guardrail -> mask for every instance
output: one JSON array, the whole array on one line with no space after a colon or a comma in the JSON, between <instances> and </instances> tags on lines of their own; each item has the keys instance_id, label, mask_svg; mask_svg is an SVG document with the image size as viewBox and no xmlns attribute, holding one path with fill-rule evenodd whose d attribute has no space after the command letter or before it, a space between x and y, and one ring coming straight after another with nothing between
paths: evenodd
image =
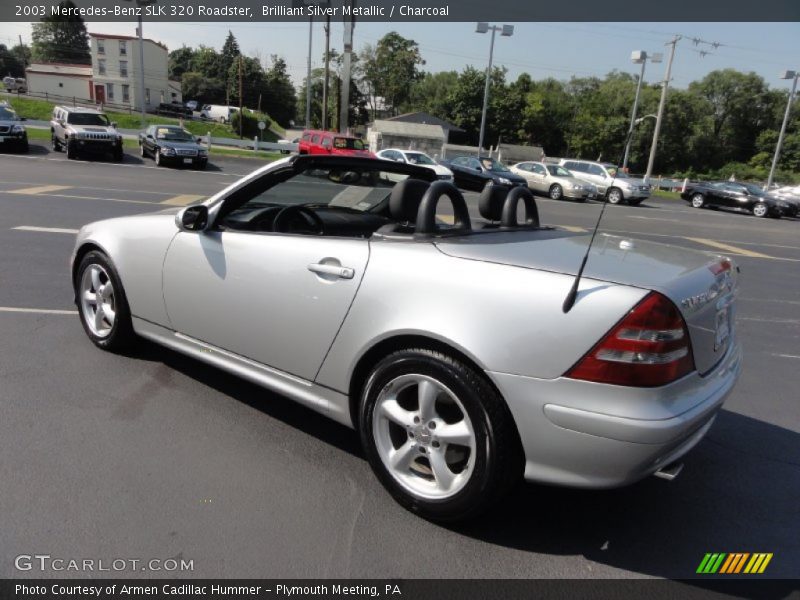
<instances>
[{"instance_id":1,"label":"guardrail","mask_svg":"<svg viewBox=\"0 0 800 600\"><path fill-rule=\"evenodd\" d=\"M205 138L205 142L210 149L212 145L238 148L256 151L276 151L284 153L298 152L299 144L290 142L281 143L277 142L269 142L261 141L256 137L252 139L237 139L233 138L213 137L209 131Z\"/></svg>"}]
</instances>

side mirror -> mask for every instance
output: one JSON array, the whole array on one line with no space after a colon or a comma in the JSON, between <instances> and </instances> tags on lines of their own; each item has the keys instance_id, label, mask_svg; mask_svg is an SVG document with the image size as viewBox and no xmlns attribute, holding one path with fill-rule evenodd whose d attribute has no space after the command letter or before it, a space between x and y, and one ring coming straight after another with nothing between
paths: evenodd
<instances>
[{"instance_id":1,"label":"side mirror","mask_svg":"<svg viewBox=\"0 0 800 600\"><path fill-rule=\"evenodd\" d=\"M208 217L209 215L207 206L201 204L186 207L182 209L176 214L175 223L178 229L182 231L191 231L193 232L205 230L208 225Z\"/></svg>"},{"instance_id":2,"label":"side mirror","mask_svg":"<svg viewBox=\"0 0 800 600\"><path fill-rule=\"evenodd\" d=\"M148 139L153 139L153 135L151 134L147 134L144 136Z\"/></svg>"},{"instance_id":3,"label":"side mirror","mask_svg":"<svg viewBox=\"0 0 800 600\"><path fill-rule=\"evenodd\" d=\"M115 129L117 128L118 124L117 122L111 122L111 127Z\"/></svg>"}]
</instances>

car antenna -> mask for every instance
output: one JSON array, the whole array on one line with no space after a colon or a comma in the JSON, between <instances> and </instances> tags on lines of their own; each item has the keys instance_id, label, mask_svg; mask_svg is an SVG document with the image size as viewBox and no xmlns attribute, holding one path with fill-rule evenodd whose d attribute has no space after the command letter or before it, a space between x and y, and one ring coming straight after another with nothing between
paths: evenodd
<instances>
[{"instance_id":1,"label":"car antenna","mask_svg":"<svg viewBox=\"0 0 800 600\"><path fill-rule=\"evenodd\" d=\"M577 293L581 278L585 267L595 238L598 231L605 210L608 203L607 198L602 207L591 236L589 244L588 244L583 258L572 285L562 305L562 311L566 314L572 309L577 297ZM632 136L634 130L632 127L627 134L623 148L626 148ZM619 167L617 166L608 188L612 187L616 179ZM620 165L624 157L620 157L620 160L615 164Z\"/></svg>"}]
</instances>

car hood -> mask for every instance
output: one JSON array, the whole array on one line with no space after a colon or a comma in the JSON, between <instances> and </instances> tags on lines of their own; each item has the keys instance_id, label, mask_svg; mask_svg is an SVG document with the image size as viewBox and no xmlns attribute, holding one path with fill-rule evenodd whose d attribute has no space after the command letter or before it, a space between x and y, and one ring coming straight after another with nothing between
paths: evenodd
<instances>
[{"instance_id":1,"label":"car hood","mask_svg":"<svg viewBox=\"0 0 800 600\"><path fill-rule=\"evenodd\" d=\"M583 276L588 279L632 286L660 292L670 298L682 312L690 331L697 369L702 373L711 369L723 356L727 346L717 347L715 336L717 314L733 297L738 284L738 272L734 266L721 272L718 268L723 258L718 255L690 250L659 243L599 233L589 254ZM448 256L561 273L574 276L577 272L591 236L587 234L573 234L559 230L541 230L528 232L519 231L446 238L436 242L437 248Z\"/></svg>"}]
</instances>

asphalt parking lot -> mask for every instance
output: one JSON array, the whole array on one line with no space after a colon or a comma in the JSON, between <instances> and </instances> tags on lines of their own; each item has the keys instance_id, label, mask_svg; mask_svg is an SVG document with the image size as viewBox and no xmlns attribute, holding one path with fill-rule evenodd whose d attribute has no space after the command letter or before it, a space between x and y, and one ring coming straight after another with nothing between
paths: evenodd
<instances>
[{"instance_id":1,"label":"asphalt parking lot","mask_svg":"<svg viewBox=\"0 0 800 600\"><path fill-rule=\"evenodd\" d=\"M415 518L395 504L372 475L353 432L280 397L174 353L146 344L129 357L96 350L85 336L74 310L67 267L76 229L90 221L188 204L218 191L262 163L245 160L216 161L207 171L165 169L127 153L123 163L72 161L35 143L29 156L0 155L0 486L0 577L86 575L65 573L21 573L14 568L15 555L41 553L67 558L180 558L193 560L194 571L168 575L200 577L478 577L493 578L692 577L705 552L774 552L765 577L796 578L800 575L800 403L800 220L775 220L690 208L682 201L654 198L639 207L609 206L602 231L733 256L743 270L737 327L745 352L744 374L707 438L686 457L684 473L672 483L652 478L625 489L597 492L523 485L505 502L480 520L447 528ZM602 205L537 199L543 222L578 231L590 229ZM467 195L473 212L477 195Z\"/></svg>"}]
</instances>

